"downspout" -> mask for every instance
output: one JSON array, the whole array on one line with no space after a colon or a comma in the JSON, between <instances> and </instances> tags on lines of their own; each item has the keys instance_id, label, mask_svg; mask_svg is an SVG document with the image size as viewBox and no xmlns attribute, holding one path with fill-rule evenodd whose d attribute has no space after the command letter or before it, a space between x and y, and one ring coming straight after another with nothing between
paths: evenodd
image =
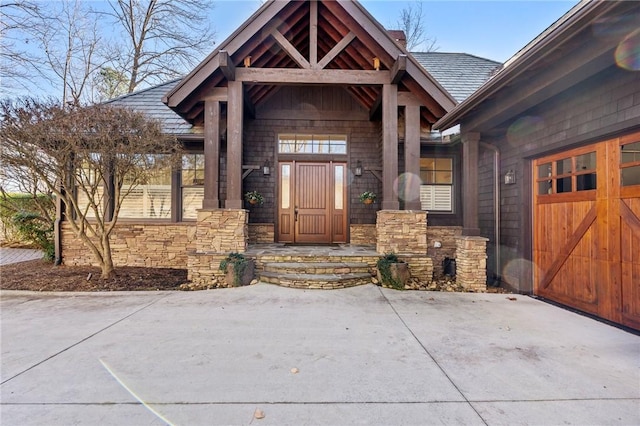
<instances>
[{"instance_id":1,"label":"downspout","mask_svg":"<svg viewBox=\"0 0 640 426\"><path fill-rule=\"evenodd\" d=\"M496 279L500 281L501 264L500 247L500 224L501 226L500 215L500 153L499 149L494 145L480 141L481 146L494 152L494 229L495 251L496 275Z\"/></svg>"}]
</instances>

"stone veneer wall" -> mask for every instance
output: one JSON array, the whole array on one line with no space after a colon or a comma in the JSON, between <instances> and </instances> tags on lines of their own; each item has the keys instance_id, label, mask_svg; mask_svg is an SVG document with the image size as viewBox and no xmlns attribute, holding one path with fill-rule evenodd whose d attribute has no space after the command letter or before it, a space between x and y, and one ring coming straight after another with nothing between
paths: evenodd
<instances>
[{"instance_id":1,"label":"stone veneer wall","mask_svg":"<svg viewBox=\"0 0 640 426\"><path fill-rule=\"evenodd\" d=\"M427 255L427 212L423 211L401 210L379 210L377 213L376 229L377 237L376 251L381 254L390 253Z\"/></svg>"},{"instance_id":2,"label":"stone veneer wall","mask_svg":"<svg viewBox=\"0 0 640 426\"><path fill-rule=\"evenodd\" d=\"M261 243L272 243L275 241L275 237L274 224L270 223L248 223L248 243L252 244Z\"/></svg>"},{"instance_id":3,"label":"stone veneer wall","mask_svg":"<svg viewBox=\"0 0 640 426\"><path fill-rule=\"evenodd\" d=\"M219 283L225 281L225 273L219 270L220 261L226 257L230 252L242 253L246 251L248 231L248 211L231 209L200 209L198 213L195 250L188 254L188 279L198 285L211 285L215 279Z\"/></svg>"},{"instance_id":4,"label":"stone veneer wall","mask_svg":"<svg viewBox=\"0 0 640 426\"><path fill-rule=\"evenodd\" d=\"M427 230L427 239L429 243L428 246L427 255L433 259L433 271L436 276L443 274L443 262L446 257L455 259L456 255L457 243L456 238L462 235L462 227L458 226L438 226L428 225ZM438 248L434 247L435 242L441 242L441 247Z\"/></svg>"},{"instance_id":5,"label":"stone veneer wall","mask_svg":"<svg viewBox=\"0 0 640 426\"><path fill-rule=\"evenodd\" d=\"M123 222L117 224L111 235L111 244L113 260L116 266L134 266L176 268L182 269L187 268L189 252L195 250L196 223L141 223L131 224ZM64 265L97 265L92 254L80 238L76 237L68 222L62 222L62 253Z\"/></svg>"},{"instance_id":6,"label":"stone veneer wall","mask_svg":"<svg viewBox=\"0 0 640 426\"><path fill-rule=\"evenodd\" d=\"M376 224L350 224L350 244L357 245L373 245L376 241L377 237Z\"/></svg>"},{"instance_id":7,"label":"stone veneer wall","mask_svg":"<svg viewBox=\"0 0 640 426\"><path fill-rule=\"evenodd\" d=\"M456 283L460 285L467 290L474 291L486 291L486 257L486 244L488 239L483 237L461 236L456 239L457 244L456 257Z\"/></svg>"}]
</instances>

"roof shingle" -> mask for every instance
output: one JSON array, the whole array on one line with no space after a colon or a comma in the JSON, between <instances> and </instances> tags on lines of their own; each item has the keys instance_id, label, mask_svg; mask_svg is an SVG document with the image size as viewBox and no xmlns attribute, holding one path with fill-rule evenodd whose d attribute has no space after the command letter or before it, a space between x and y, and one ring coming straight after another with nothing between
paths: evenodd
<instances>
[{"instance_id":1,"label":"roof shingle","mask_svg":"<svg viewBox=\"0 0 640 426\"><path fill-rule=\"evenodd\" d=\"M477 90L483 84L501 67L501 63L491 60L464 53L420 52L411 52L415 59L460 103Z\"/></svg>"}]
</instances>

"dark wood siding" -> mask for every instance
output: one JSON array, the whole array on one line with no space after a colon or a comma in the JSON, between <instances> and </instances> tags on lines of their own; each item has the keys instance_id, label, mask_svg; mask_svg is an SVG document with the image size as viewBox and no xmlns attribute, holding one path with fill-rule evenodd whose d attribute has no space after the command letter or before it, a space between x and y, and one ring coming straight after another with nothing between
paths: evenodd
<instances>
[{"instance_id":1,"label":"dark wood siding","mask_svg":"<svg viewBox=\"0 0 640 426\"><path fill-rule=\"evenodd\" d=\"M264 176L261 170L254 171L243 181L243 191L257 190L266 196L264 205L257 207L251 207L250 223L274 223L276 214L276 179L275 168L277 156L277 138L279 133L295 132L324 134L329 133L346 134L348 138L348 154L344 157L348 164L348 171L353 172L356 161L361 160L364 169L380 169L382 165L380 153L381 123L376 121L369 121L368 111L364 110L344 89L335 87L283 87L256 110L256 119L245 119L243 164L262 166L267 158L274 169L270 176ZM362 176L353 178L348 190L349 210L350 222L356 224L373 224L376 220L376 212L378 204L366 206L359 202L358 195L367 190L381 194L381 184L371 172L364 172Z\"/></svg>"},{"instance_id":2,"label":"dark wood siding","mask_svg":"<svg viewBox=\"0 0 640 426\"><path fill-rule=\"evenodd\" d=\"M500 201L502 260L501 274L508 286L523 292L532 292L531 271L531 196L530 169L533 158L602 140L640 127L640 73L625 71L616 67L611 67L541 104L519 116L519 121L515 119L502 124L490 133L482 132L482 141L497 145L501 152L501 197ZM484 203L479 211L483 235L493 239L493 235L486 226L493 220L491 209L483 209ZM492 189L485 181L482 174L480 185L480 200L488 200ZM514 170L518 182L514 185L504 185L504 174L509 170Z\"/></svg>"}]
</instances>

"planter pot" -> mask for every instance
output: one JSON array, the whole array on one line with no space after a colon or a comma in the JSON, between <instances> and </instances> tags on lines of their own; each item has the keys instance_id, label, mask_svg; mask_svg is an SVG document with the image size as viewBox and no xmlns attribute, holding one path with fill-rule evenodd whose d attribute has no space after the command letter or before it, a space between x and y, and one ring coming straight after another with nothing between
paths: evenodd
<instances>
[{"instance_id":1,"label":"planter pot","mask_svg":"<svg viewBox=\"0 0 640 426\"><path fill-rule=\"evenodd\" d=\"M227 265L225 278L227 285L232 287L249 285L254 278L255 264L253 260L247 260L247 264L245 269L241 277L236 281L236 273L234 269L234 264L229 264Z\"/></svg>"},{"instance_id":2,"label":"planter pot","mask_svg":"<svg viewBox=\"0 0 640 426\"><path fill-rule=\"evenodd\" d=\"M366 199L362 202L365 204L372 204L373 202L373 200L371 199Z\"/></svg>"},{"instance_id":3,"label":"planter pot","mask_svg":"<svg viewBox=\"0 0 640 426\"><path fill-rule=\"evenodd\" d=\"M379 270L377 272L377 277L379 282L384 286L392 287L394 288L403 289L408 282L411 276L409 264L402 262L394 263L389 265L390 273L392 281L383 278Z\"/></svg>"},{"instance_id":4,"label":"planter pot","mask_svg":"<svg viewBox=\"0 0 640 426\"><path fill-rule=\"evenodd\" d=\"M249 200L249 204L254 205L258 203L258 202L259 201L255 200L251 199L253 200Z\"/></svg>"}]
</instances>

